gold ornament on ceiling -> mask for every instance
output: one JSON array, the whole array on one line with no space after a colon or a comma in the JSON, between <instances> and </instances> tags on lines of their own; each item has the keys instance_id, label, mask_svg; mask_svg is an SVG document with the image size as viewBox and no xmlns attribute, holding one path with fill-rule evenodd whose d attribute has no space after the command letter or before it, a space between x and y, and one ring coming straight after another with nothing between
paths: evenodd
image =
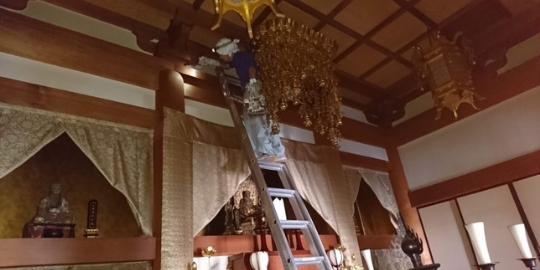
<instances>
[{"instance_id":1,"label":"gold ornament on ceiling","mask_svg":"<svg viewBox=\"0 0 540 270\"><path fill-rule=\"evenodd\" d=\"M415 67L415 71L417 78L422 90L424 85L429 85L437 111L436 119L440 119L442 110L446 108L452 111L455 118L458 118L457 111L460 105L464 103L470 104L474 109L479 110L475 104L475 100L485 99L476 93L472 76L472 68L475 64L472 51L463 37L461 32L456 33L451 42L439 33L434 34L430 31L429 36L432 45L429 49L425 50L418 46L413 47L413 57L412 61Z\"/></svg>"},{"instance_id":2,"label":"gold ornament on ceiling","mask_svg":"<svg viewBox=\"0 0 540 270\"><path fill-rule=\"evenodd\" d=\"M216 24L210 29L214 30L217 29L221 24L224 14L230 11L234 11L238 13L246 23L250 39L253 38L252 27L251 22L252 22L254 13L256 9L264 5L269 6L276 17L285 17L283 14L277 11L274 0L214 0L215 5L216 15L218 16Z\"/></svg>"},{"instance_id":3,"label":"gold ornament on ceiling","mask_svg":"<svg viewBox=\"0 0 540 270\"><path fill-rule=\"evenodd\" d=\"M291 104L295 105L298 109L304 125L311 128L320 135L325 135L336 147L341 136L339 129L342 123L341 106L341 99L333 61L338 47L335 41L326 37L322 34L297 23L290 19L276 18L265 23L255 29L255 36L252 43L256 59L260 67L260 76L264 86L264 94L266 102L267 118L272 124L272 132L275 134L279 132L279 121L278 112L285 109Z\"/></svg>"}]
</instances>

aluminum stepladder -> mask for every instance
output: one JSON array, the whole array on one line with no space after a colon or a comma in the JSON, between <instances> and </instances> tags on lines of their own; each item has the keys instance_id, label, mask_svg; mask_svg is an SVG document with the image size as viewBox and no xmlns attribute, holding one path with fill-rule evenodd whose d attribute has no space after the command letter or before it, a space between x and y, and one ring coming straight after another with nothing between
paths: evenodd
<instances>
[{"instance_id":1,"label":"aluminum stepladder","mask_svg":"<svg viewBox=\"0 0 540 270\"><path fill-rule=\"evenodd\" d=\"M235 104L229 88L229 83L222 67L216 67L216 73L220 82L225 99L233 120L236 131L241 141L241 145L247 158L253 179L256 185L270 230L272 237L281 259L285 270L296 270L300 266L317 266L319 270L333 270L314 224L301 197L297 192L287 167L284 163L275 163L258 161L253 150L242 120ZM294 257L285 234L285 229L301 229L312 256L304 257ZM272 197L279 198L288 199L295 215L296 220L279 220L272 202ZM263 169L277 172L280 178L284 188L268 188L261 169Z\"/></svg>"}]
</instances>

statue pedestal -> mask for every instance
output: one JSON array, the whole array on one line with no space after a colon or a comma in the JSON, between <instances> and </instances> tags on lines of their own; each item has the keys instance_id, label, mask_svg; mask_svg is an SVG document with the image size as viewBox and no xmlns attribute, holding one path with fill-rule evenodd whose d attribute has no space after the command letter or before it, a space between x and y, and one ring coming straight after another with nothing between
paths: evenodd
<instances>
[{"instance_id":1,"label":"statue pedestal","mask_svg":"<svg viewBox=\"0 0 540 270\"><path fill-rule=\"evenodd\" d=\"M75 238L75 228L76 224L70 223L26 223L23 233L23 238Z\"/></svg>"}]
</instances>

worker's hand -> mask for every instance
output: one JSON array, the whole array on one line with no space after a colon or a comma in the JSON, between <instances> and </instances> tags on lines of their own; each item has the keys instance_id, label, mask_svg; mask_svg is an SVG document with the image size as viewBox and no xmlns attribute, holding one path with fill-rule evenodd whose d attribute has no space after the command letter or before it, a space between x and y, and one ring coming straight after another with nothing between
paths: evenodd
<instances>
[{"instance_id":1,"label":"worker's hand","mask_svg":"<svg viewBox=\"0 0 540 270\"><path fill-rule=\"evenodd\" d=\"M250 85L254 84L258 82L256 78L251 78L249 82Z\"/></svg>"},{"instance_id":2,"label":"worker's hand","mask_svg":"<svg viewBox=\"0 0 540 270\"><path fill-rule=\"evenodd\" d=\"M199 61L198 65L203 66L219 66L221 65L219 61L214 59L203 56L201 56L200 58L199 56Z\"/></svg>"}]
</instances>

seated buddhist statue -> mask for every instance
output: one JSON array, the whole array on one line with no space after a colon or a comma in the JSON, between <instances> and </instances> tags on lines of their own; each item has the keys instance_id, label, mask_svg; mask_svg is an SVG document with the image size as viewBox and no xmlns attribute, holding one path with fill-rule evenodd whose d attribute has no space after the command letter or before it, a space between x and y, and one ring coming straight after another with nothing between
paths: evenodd
<instances>
[{"instance_id":1,"label":"seated buddhist statue","mask_svg":"<svg viewBox=\"0 0 540 270\"><path fill-rule=\"evenodd\" d=\"M36 215L34 218L34 223L69 223L69 208L67 200L62 196L62 188L60 183L55 183L51 185L49 194L40 200L37 211Z\"/></svg>"},{"instance_id":2,"label":"seated buddhist statue","mask_svg":"<svg viewBox=\"0 0 540 270\"><path fill-rule=\"evenodd\" d=\"M251 192L245 189L242 193L242 197L239 203L237 214L235 218L237 229L240 229L242 234L254 234L254 230L259 224L263 213L262 208L254 202L254 201L251 197Z\"/></svg>"},{"instance_id":3,"label":"seated buddhist statue","mask_svg":"<svg viewBox=\"0 0 540 270\"><path fill-rule=\"evenodd\" d=\"M55 183L50 186L50 190L49 194L41 199L38 205L36 214L31 221L25 224L23 232L23 237L39 238L42 237L74 237L74 224L72 224L72 217L69 212L68 202L62 195L62 189L61 184Z\"/></svg>"}]
</instances>

